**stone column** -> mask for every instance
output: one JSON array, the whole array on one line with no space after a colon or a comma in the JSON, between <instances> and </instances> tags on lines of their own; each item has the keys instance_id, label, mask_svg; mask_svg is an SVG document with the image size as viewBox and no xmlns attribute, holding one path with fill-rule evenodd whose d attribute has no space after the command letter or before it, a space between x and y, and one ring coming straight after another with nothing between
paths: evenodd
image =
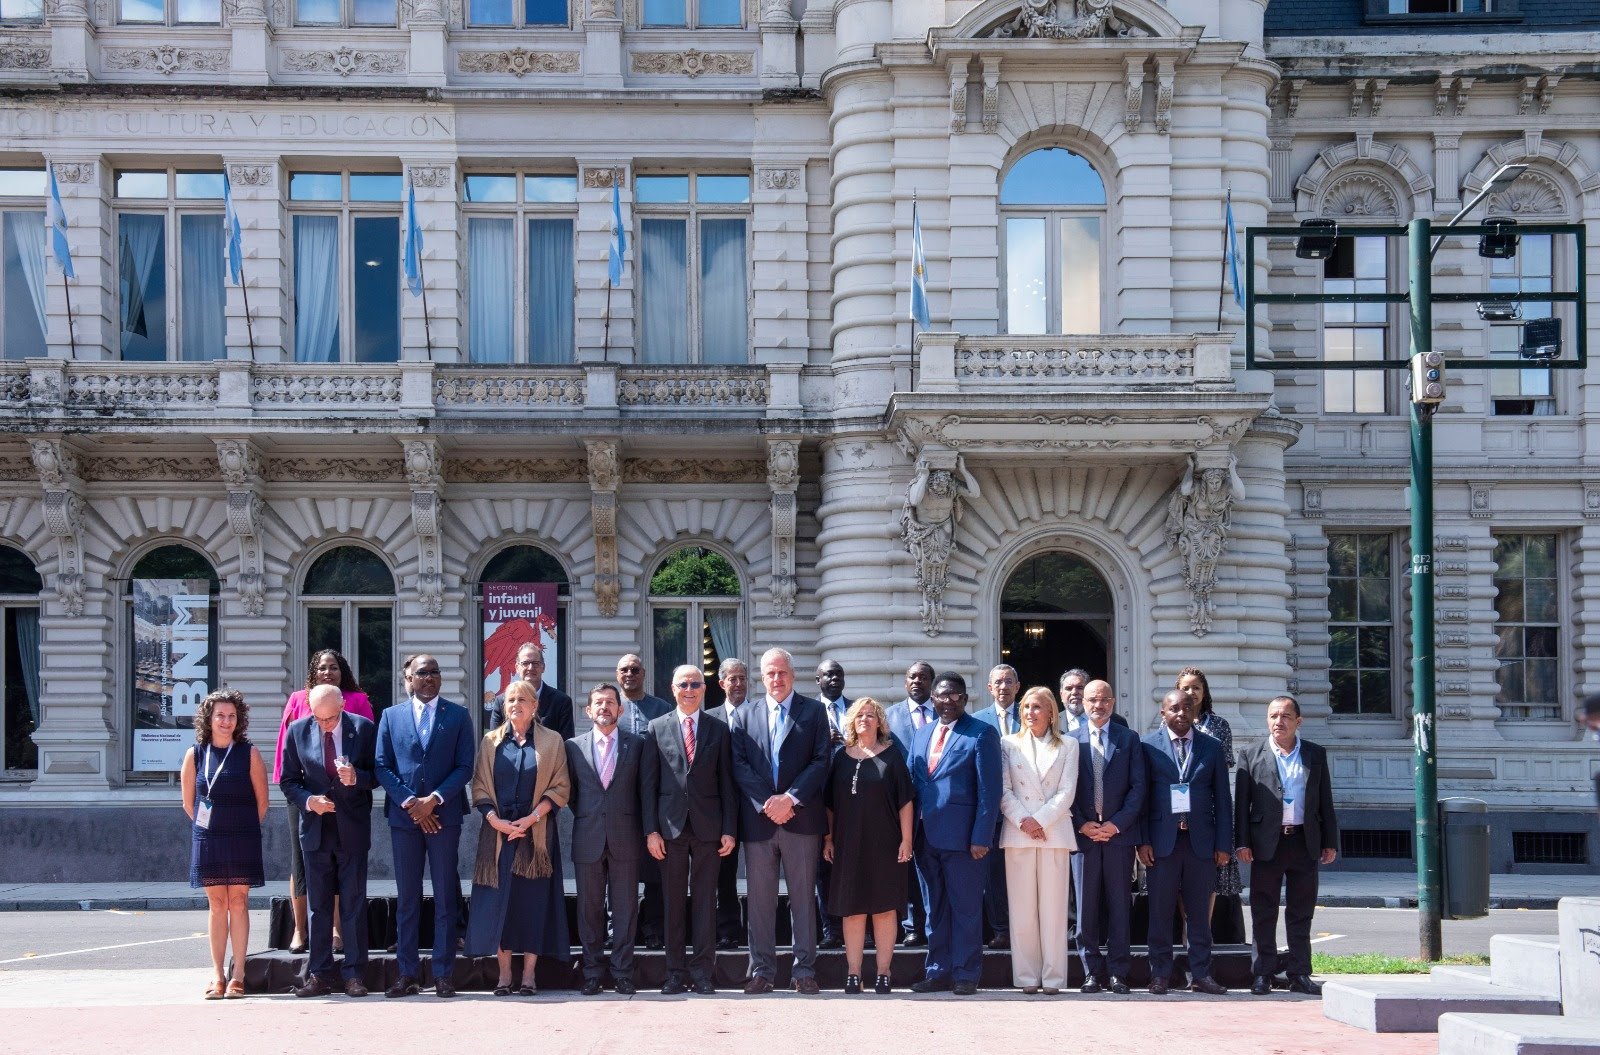
<instances>
[{"instance_id":1,"label":"stone column","mask_svg":"<svg viewBox=\"0 0 1600 1055\"><path fill-rule=\"evenodd\" d=\"M228 359L280 363L294 357L293 336L287 317L293 272L290 250L292 243L292 219L286 210L286 192L276 157L230 158L225 159L234 205L240 223L242 256L241 277L244 287L226 284L227 339ZM244 288L248 287L249 314L247 323Z\"/></svg>"},{"instance_id":2,"label":"stone column","mask_svg":"<svg viewBox=\"0 0 1600 1055\"><path fill-rule=\"evenodd\" d=\"M636 263L638 259L632 216L632 195L626 160L609 159L582 159L575 238L575 277L577 289L575 332L578 362L589 364L625 364L635 362L634 296ZM612 183L618 183L623 228L627 241L620 284L612 289L609 278L609 254L613 230ZM609 406L615 407L614 383Z\"/></svg>"},{"instance_id":3,"label":"stone column","mask_svg":"<svg viewBox=\"0 0 1600 1055\"><path fill-rule=\"evenodd\" d=\"M588 13L582 23L586 36L583 58L585 85L592 90L613 90L622 88L624 83L623 54L621 39L623 24L618 11L618 0L587 0Z\"/></svg>"},{"instance_id":4,"label":"stone column","mask_svg":"<svg viewBox=\"0 0 1600 1055\"><path fill-rule=\"evenodd\" d=\"M272 31L268 21L263 0L237 0L227 20L232 36L230 59L230 82L236 84L265 84L270 82L270 62L272 55Z\"/></svg>"},{"instance_id":5,"label":"stone column","mask_svg":"<svg viewBox=\"0 0 1600 1055\"><path fill-rule=\"evenodd\" d=\"M446 62L448 53L447 24L442 0L416 0L406 25L410 32L410 45L408 83L418 86L444 87L447 83Z\"/></svg>"},{"instance_id":6,"label":"stone column","mask_svg":"<svg viewBox=\"0 0 1600 1055\"><path fill-rule=\"evenodd\" d=\"M83 83L92 79L91 69L98 65L98 47L86 0L57 0L53 10L47 5L48 15L46 21L51 31L51 71L63 82Z\"/></svg>"},{"instance_id":7,"label":"stone column","mask_svg":"<svg viewBox=\"0 0 1600 1055\"><path fill-rule=\"evenodd\" d=\"M461 362L460 290L459 227L454 162L440 158L402 159L407 179L415 191L417 220L423 236L421 267L424 295L414 296L402 286L402 361ZM424 320L424 301L428 315Z\"/></svg>"},{"instance_id":8,"label":"stone column","mask_svg":"<svg viewBox=\"0 0 1600 1055\"><path fill-rule=\"evenodd\" d=\"M1239 729L1258 737L1264 729L1266 705L1271 698L1286 691L1292 671L1289 661L1290 598L1288 553L1292 540L1286 526L1288 508L1285 498L1284 452L1297 438L1301 426L1289 418L1262 415L1235 447L1239 477L1244 485L1244 496L1233 505L1233 536L1227 554L1226 582L1233 586L1231 601L1225 597L1220 602L1232 609L1238 642L1238 689L1220 710Z\"/></svg>"},{"instance_id":9,"label":"stone column","mask_svg":"<svg viewBox=\"0 0 1600 1055\"><path fill-rule=\"evenodd\" d=\"M119 328L117 324L116 239L109 170L96 155L50 155L45 162L54 169L68 227L67 240L76 277L64 283L52 256L47 259L46 276L47 343L51 357L97 360L120 358ZM66 302L71 301L71 330Z\"/></svg>"},{"instance_id":10,"label":"stone column","mask_svg":"<svg viewBox=\"0 0 1600 1055\"><path fill-rule=\"evenodd\" d=\"M763 90L782 90L799 88L797 60L799 24L793 16L789 0L760 0L759 8L760 52L760 83Z\"/></svg>"},{"instance_id":11,"label":"stone column","mask_svg":"<svg viewBox=\"0 0 1600 1055\"><path fill-rule=\"evenodd\" d=\"M757 161L752 197L751 240L753 271L751 344L756 362L804 364L808 345L807 274L808 256L806 206L806 171L802 161Z\"/></svg>"}]
</instances>

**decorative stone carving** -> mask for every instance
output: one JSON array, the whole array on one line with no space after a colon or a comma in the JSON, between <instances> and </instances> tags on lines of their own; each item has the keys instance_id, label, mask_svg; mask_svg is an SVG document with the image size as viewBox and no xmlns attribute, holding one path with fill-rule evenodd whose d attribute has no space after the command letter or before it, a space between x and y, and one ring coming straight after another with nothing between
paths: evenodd
<instances>
[{"instance_id":1,"label":"decorative stone carving","mask_svg":"<svg viewBox=\"0 0 1600 1055\"><path fill-rule=\"evenodd\" d=\"M629 374L620 379L618 385L618 404L625 407L674 406L727 407L763 407L768 400L768 383L765 373L743 375L723 376L715 374L682 374L670 371L649 371Z\"/></svg>"},{"instance_id":2,"label":"decorative stone carving","mask_svg":"<svg viewBox=\"0 0 1600 1055\"><path fill-rule=\"evenodd\" d=\"M752 53L719 53L701 52L695 48L679 52L632 52L630 69L632 73L644 75L676 75L696 78L702 75L749 75L754 73L754 57Z\"/></svg>"},{"instance_id":3,"label":"decorative stone carving","mask_svg":"<svg viewBox=\"0 0 1600 1055\"><path fill-rule=\"evenodd\" d=\"M1016 18L994 30L993 36L1062 39L1081 39L1106 36L1129 37L1147 35L1144 30L1118 17L1112 0L1024 0Z\"/></svg>"},{"instance_id":4,"label":"decorative stone carving","mask_svg":"<svg viewBox=\"0 0 1600 1055\"><path fill-rule=\"evenodd\" d=\"M1527 116L1537 95L1541 78L1534 76L1523 77L1521 90L1519 94L1518 116Z\"/></svg>"},{"instance_id":5,"label":"decorative stone carving","mask_svg":"<svg viewBox=\"0 0 1600 1055\"><path fill-rule=\"evenodd\" d=\"M1192 632L1197 636L1204 636L1209 632L1214 614L1211 593L1216 583L1216 566L1227 541L1234 503L1243 495L1244 489L1231 454L1226 467L1215 465L1202 466L1199 455L1190 456L1181 480L1169 503L1165 534L1167 543L1176 549L1183 561L1185 586L1190 595L1188 611Z\"/></svg>"},{"instance_id":6,"label":"decorative stone carving","mask_svg":"<svg viewBox=\"0 0 1600 1055\"><path fill-rule=\"evenodd\" d=\"M98 481L158 480L167 481L210 481L216 478L215 468L205 460L192 458L159 457L112 457L98 458L83 465L81 474L85 480Z\"/></svg>"},{"instance_id":7,"label":"decorative stone carving","mask_svg":"<svg viewBox=\"0 0 1600 1055\"><path fill-rule=\"evenodd\" d=\"M464 51L459 54L457 62L459 71L463 73L508 73L520 78L530 74L574 74L580 72L580 56L578 51L532 51L520 47L496 51Z\"/></svg>"},{"instance_id":8,"label":"decorative stone carving","mask_svg":"<svg viewBox=\"0 0 1600 1055\"><path fill-rule=\"evenodd\" d=\"M446 22L445 7L441 0L411 0L411 9L405 21L406 26L424 28L445 26Z\"/></svg>"},{"instance_id":9,"label":"decorative stone carving","mask_svg":"<svg viewBox=\"0 0 1600 1055\"><path fill-rule=\"evenodd\" d=\"M230 54L229 49L208 49L181 47L174 45L160 45L146 48L105 48L102 52L102 65L104 69L114 71L146 71L169 75L177 73L207 73L224 72L229 68Z\"/></svg>"},{"instance_id":10,"label":"decorative stone carving","mask_svg":"<svg viewBox=\"0 0 1600 1055\"><path fill-rule=\"evenodd\" d=\"M996 132L998 128L1000 61L997 56L984 56L982 60L983 91L981 102L981 117L983 132L990 134Z\"/></svg>"},{"instance_id":11,"label":"decorative stone carving","mask_svg":"<svg viewBox=\"0 0 1600 1055\"><path fill-rule=\"evenodd\" d=\"M50 68L51 50L49 46L34 47L10 44L0 44L0 68L26 70L43 70Z\"/></svg>"},{"instance_id":12,"label":"decorative stone carving","mask_svg":"<svg viewBox=\"0 0 1600 1055\"><path fill-rule=\"evenodd\" d=\"M582 459L539 460L500 458L479 458L475 459L451 459L446 461L445 472L447 479L477 483L583 483L586 479L587 463Z\"/></svg>"},{"instance_id":13,"label":"decorative stone carving","mask_svg":"<svg viewBox=\"0 0 1600 1055\"><path fill-rule=\"evenodd\" d=\"M763 168L758 170L757 176L760 189L775 191L798 189L801 184L801 171L797 168Z\"/></svg>"},{"instance_id":14,"label":"decorative stone carving","mask_svg":"<svg viewBox=\"0 0 1600 1055\"><path fill-rule=\"evenodd\" d=\"M263 374L259 367L252 373L251 388L253 403L263 406L305 406L328 405L383 410L398 408L401 398L400 378L396 374L377 375L358 373L300 372Z\"/></svg>"},{"instance_id":15,"label":"decorative stone carving","mask_svg":"<svg viewBox=\"0 0 1600 1055\"><path fill-rule=\"evenodd\" d=\"M1529 169L1516 179L1506 191L1496 193L1490 197L1486 213L1492 215L1515 215L1560 217L1566 213L1565 196L1558 183L1543 174Z\"/></svg>"},{"instance_id":16,"label":"decorative stone carving","mask_svg":"<svg viewBox=\"0 0 1600 1055\"><path fill-rule=\"evenodd\" d=\"M1303 489L1302 516L1307 519L1318 519L1323 516L1324 508L1323 500L1324 490L1321 486L1305 485Z\"/></svg>"},{"instance_id":17,"label":"decorative stone carving","mask_svg":"<svg viewBox=\"0 0 1600 1055\"><path fill-rule=\"evenodd\" d=\"M261 616L265 610L264 553L260 538L259 522L264 509L260 493L263 481L260 454L248 440L219 440L216 444L219 469L228 491L227 504L229 526L238 542L240 551L240 573L237 586L241 602L249 616Z\"/></svg>"},{"instance_id":18,"label":"decorative stone carving","mask_svg":"<svg viewBox=\"0 0 1600 1055\"><path fill-rule=\"evenodd\" d=\"M1366 97L1369 82L1367 78L1355 78L1350 82L1349 91L1349 117L1353 119L1359 117L1362 104Z\"/></svg>"},{"instance_id":19,"label":"decorative stone carving","mask_svg":"<svg viewBox=\"0 0 1600 1055\"><path fill-rule=\"evenodd\" d=\"M1545 74L1540 80L1539 87L1539 111L1541 115L1547 114L1552 104L1556 88L1563 76L1558 73Z\"/></svg>"},{"instance_id":20,"label":"decorative stone carving","mask_svg":"<svg viewBox=\"0 0 1600 1055\"><path fill-rule=\"evenodd\" d=\"M757 459L716 460L636 459L623 463L621 481L627 483L669 483L732 484L756 483L764 479L766 463Z\"/></svg>"},{"instance_id":21,"label":"decorative stone carving","mask_svg":"<svg viewBox=\"0 0 1600 1055\"><path fill-rule=\"evenodd\" d=\"M1307 83L1305 78L1294 78L1290 80L1285 112L1285 118L1292 119L1296 116L1301 100L1303 90Z\"/></svg>"},{"instance_id":22,"label":"decorative stone carving","mask_svg":"<svg viewBox=\"0 0 1600 1055\"><path fill-rule=\"evenodd\" d=\"M771 503L772 537L771 605L773 614L781 618L791 617L795 611L797 590L795 556L796 514L796 491L799 481L799 441L790 439L768 439L767 482L772 492Z\"/></svg>"},{"instance_id":23,"label":"decorative stone carving","mask_svg":"<svg viewBox=\"0 0 1600 1055\"><path fill-rule=\"evenodd\" d=\"M968 120L968 60L964 57L958 60L952 60L949 67L950 81L951 132L959 134L965 132Z\"/></svg>"},{"instance_id":24,"label":"decorative stone carving","mask_svg":"<svg viewBox=\"0 0 1600 1055\"><path fill-rule=\"evenodd\" d=\"M404 465L411 496L412 521L419 545L418 593L426 614L434 618L442 613L443 605L443 584L440 527L443 480L443 460L434 438L408 440L404 446Z\"/></svg>"},{"instance_id":25,"label":"decorative stone carving","mask_svg":"<svg viewBox=\"0 0 1600 1055\"><path fill-rule=\"evenodd\" d=\"M266 462L265 477L269 482L356 482L365 483L398 481L403 475L403 461L398 458L278 458Z\"/></svg>"},{"instance_id":26,"label":"decorative stone carving","mask_svg":"<svg viewBox=\"0 0 1600 1055\"><path fill-rule=\"evenodd\" d=\"M414 186L423 188L434 189L450 186L452 169L448 166L424 166L408 166L406 172Z\"/></svg>"},{"instance_id":27,"label":"decorative stone carving","mask_svg":"<svg viewBox=\"0 0 1600 1055\"><path fill-rule=\"evenodd\" d=\"M1188 381L1194 378L1194 348L1183 346L1144 348L1086 346L1074 347L1065 346L1042 348L958 347L955 354L955 371L957 378L997 380L1012 379L1074 379L1128 382Z\"/></svg>"},{"instance_id":28,"label":"decorative stone carving","mask_svg":"<svg viewBox=\"0 0 1600 1055\"><path fill-rule=\"evenodd\" d=\"M95 181L98 166L90 161L81 163L53 163L52 167L59 183L84 185L91 184Z\"/></svg>"},{"instance_id":29,"label":"decorative stone carving","mask_svg":"<svg viewBox=\"0 0 1600 1055\"><path fill-rule=\"evenodd\" d=\"M590 0L589 7L589 17L596 19L617 19L617 7L616 0Z\"/></svg>"},{"instance_id":30,"label":"decorative stone carving","mask_svg":"<svg viewBox=\"0 0 1600 1055\"><path fill-rule=\"evenodd\" d=\"M336 49L282 52L280 62L286 72L307 74L330 73L345 77L357 74L387 74L404 72L407 68L407 52L398 50L369 50L342 46Z\"/></svg>"},{"instance_id":31,"label":"decorative stone carving","mask_svg":"<svg viewBox=\"0 0 1600 1055\"><path fill-rule=\"evenodd\" d=\"M1492 494L1494 486L1490 483L1481 483L1469 482L1469 515L1474 518L1487 518L1493 516Z\"/></svg>"},{"instance_id":32,"label":"decorative stone carving","mask_svg":"<svg viewBox=\"0 0 1600 1055\"><path fill-rule=\"evenodd\" d=\"M962 514L962 491L975 498L979 490L977 482L965 468L958 456L950 452L929 452L919 459L915 474L908 487L900 518L901 537L915 565L918 590L922 597L921 612L924 633L931 637L942 633L945 613L943 597L948 580L948 565L954 545L955 527Z\"/></svg>"},{"instance_id":33,"label":"decorative stone carving","mask_svg":"<svg viewBox=\"0 0 1600 1055\"><path fill-rule=\"evenodd\" d=\"M434 402L440 408L465 409L574 409L584 406L586 395L586 379L582 373L531 374L526 370L503 373L488 373L473 370L458 372L437 372L434 381Z\"/></svg>"},{"instance_id":34,"label":"decorative stone carving","mask_svg":"<svg viewBox=\"0 0 1600 1055\"><path fill-rule=\"evenodd\" d=\"M1125 106L1124 123L1126 131L1132 133L1137 131L1142 121L1146 57L1142 56L1125 58Z\"/></svg>"},{"instance_id":35,"label":"decorative stone carving","mask_svg":"<svg viewBox=\"0 0 1600 1055\"><path fill-rule=\"evenodd\" d=\"M1385 181L1371 173L1357 172L1340 177L1331 183L1325 195L1322 212L1324 216L1337 217L1398 216L1399 204L1394 193Z\"/></svg>"},{"instance_id":36,"label":"decorative stone carving","mask_svg":"<svg viewBox=\"0 0 1600 1055\"><path fill-rule=\"evenodd\" d=\"M794 22L789 0L760 0L759 7L759 19L762 23L783 22Z\"/></svg>"},{"instance_id":37,"label":"decorative stone carving","mask_svg":"<svg viewBox=\"0 0 1600 1055\"><path fill-rule=\"evenodd\" d=\"M1381 115L1387 88L1389 84L1388 78L1377 78L1372 81L1370 100L1370 116L1377 117Z\"/></svg>"},{"instance_id":38,"label":"decorative stone carving","mask_svg":"<svg viewBox=\"0 0 1600 1055\"><path fill-rule=\"evenodd\" d=\"M56 592L66 614L72 617L82 616L85 603L85 585L83 554L83 516L85 508L76 455L59 439L32 439L30 443L30 456L44 492L43 516L47 530L57 541L58 561L55 579Z\"/></svg>"},{"instance_id":39,"label":"decorative stone carving","mask_svg":"<svg viewBox=\"0 0 1600 1055\"><path fill-rule=\"evenodd\" d=\"M586 189L610 189L621 176L621 170L612 168L584 168L582 173L583 185Z\"/></svg>"},{"instance_id":40,"label":"decorative stone carving","mask_svg":"<svg viewBox=\"0 0 1600 1055\"><path fill-rule=\"evenodd\" d=\"M1157 87L1155 107L1155 123L1157 132L1164 135L1171 134L1172 107L1175 91L1175 67L1172 59L1163 57L1157 60Z\"/></svg>"},{"instance_id":41,"label":"decorative stone carving","mask_svg":"<svg viewBox=\"0 0 1600 1055\"><path fill-rule=\"evenodd\" d=\"M594 589L597 605L602 615L608 618L616 616L620 599L616 528L616 491L620 481L618 444L612 440L585 440L591 493L591 517L595 542L595 576Z\"/></svg>"},{"instance_id":42,"label":"decorative stone carving","mask_svg":"<svg viewBox=\"0 0 1600 1055\"><path fill-rule=\"evenodd\" d=\"M1583 496L1583 515L1590 519L1600 518L1600 483L1591 482L1584 485Z\"/></svg>"},{"instance_id":43,"label":"decorative stone carving","mask_svg":"<svg viewBox=\"0 0 1600 1055\"><path fill-rule=\"evenodd\" d=\"M149 407L164 408L204 408L215 404L217 395L216 375L212 371L164 372L159 373L89 372L69 374L66 385L66 404L72 407L113 408Z\"/></svg>"},{"instance_id":44,"label":"decorative stone carving","mask_svg":"<svg viewBox=\"0 0 1600 1055\"><path fill-rule=\"evenodd\" d=\"M228 164L227 169L231 183L235 185L254 187L269 187L275 182L277 166L272 164Z\"/></svg>"}]
</instances>

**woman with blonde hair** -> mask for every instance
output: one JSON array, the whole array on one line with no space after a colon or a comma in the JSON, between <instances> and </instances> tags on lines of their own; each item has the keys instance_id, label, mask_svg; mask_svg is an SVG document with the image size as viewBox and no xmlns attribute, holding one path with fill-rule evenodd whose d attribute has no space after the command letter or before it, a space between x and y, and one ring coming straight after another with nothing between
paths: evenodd
<instances>
[{"instance_id":1,"label":"woman with blonde hair","mask_svg":"<svg viewBox=\"0 0 1600 1055\"><path fill-rule=\"evenodd\" d=\"M516 680L504 694L505 722L484 736L478 750L471 791L473 803L483 816L475 864L466 952L472 956L497 954L499 971L494 996L533 995L537 992L535 972L539 955L565 957L570 954L559 839L554 813L568 803L570 791L564 738L537 722L537 685ZM522 954L521 985L513 990L512 956Z\"/></svg>"},{"instance_id":2,"label":"woman with blonde hair","mask_svg":"<svg viewBox=\"0 0 1600 1055\"><path fill-rule=\"evenodd\" d=\"M833 756L825 792L829 823L823 853L832 866L828 899L829 908L841 916L847 963L846 994L860 994L867 918L872 920L876 961L875 993L888 994L900 910L904 907L912 849L913 783L901 750L893 743L883 706L869 696L856 699L844 718L844 744Z\"/></svg>"},{"instance_id":3,"label":"woman with blonde hair","mask_svg":"<svg viewBox=\"0 0 1600 1055\"><path fill-rule=\"evenodd\" d=\"M1013 983L1028 993L1056 994L1068 984L1068 908L1071 854L1077 846L1069 812L1076 792L1079 753L1077 741L1060 735L1057 701L1049 689L1038 685L1026 691L1017 705L1021 730L1002 739L1003 787L1001 810L1004 820L999 841L1005 860L1009 904Z\"/></svg>"}]
</instances>

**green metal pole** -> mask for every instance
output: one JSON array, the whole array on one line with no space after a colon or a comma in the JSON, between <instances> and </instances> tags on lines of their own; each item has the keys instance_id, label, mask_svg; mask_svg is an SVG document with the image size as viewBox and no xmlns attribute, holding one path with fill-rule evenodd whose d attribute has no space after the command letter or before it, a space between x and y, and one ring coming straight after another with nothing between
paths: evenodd
<instances>
[{"instance_id":1,"label":"green metal pole","mask_svg":"<svg viewBox=\"0 0 1600 1055\"><path fill-rule=\"evenodd\" d=\"M1437 813L1437 748L1435 710L1434 543L1432 420L1434 407L1411 400L1411 473L1410 480L1414 778L1420 957L1428 963L1442 958L1440 846ZM1409 225L1409 276L1410 350L1412 357L1432 350L1431 220L1419 217Z\"/></svg>"}]
</instances>

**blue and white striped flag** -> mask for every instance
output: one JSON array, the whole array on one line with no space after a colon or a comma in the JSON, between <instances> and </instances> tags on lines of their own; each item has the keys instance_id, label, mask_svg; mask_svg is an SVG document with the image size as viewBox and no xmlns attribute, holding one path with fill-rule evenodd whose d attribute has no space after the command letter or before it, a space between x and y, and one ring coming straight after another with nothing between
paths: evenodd
<instances>
[{"instance_id":1,"label":"blue and white striped flag","mask_svg":"<svg viewBox=\"0 0 1600 1055\"><path fill-rule=\"evenodd\" d=\"M407 288L414 297L423 294L423 279L421 269L421 262L423 250L423 239L421 230L417 220L414 185L407 181L407 198L405 203L403 259L404 273Z\"/></svg>"},{"instance_id":2,"label":"blue and white striped flag","mask_svg":"<svg viewBox=\"0 0 1600 1055\"><path fill-rule=\"evenodd\" d=\"M920 221L916 199L914 197L912 217L912 279L910 301L910 317L917 329L925 330L929 329L929 314L926 279L926 266Z\"/></svg>"},{"instance_id":3,"label":"blue and white striped flag","mask_svg":"<svg viewBox=\"0 0 1600 1055\"><path fill-rule=\"evenodd\" d=\"M609 282L612 287L620 286L622 280L624 257L626 250L626 235L623 227L620 206L620 194L617 177L613 177L613 225L609 250Z\"/></svg>"},{"instance_id":4,"label":"blue and white striped flag","mask_svg":"<svg viewBox=\"0 0 1600 1055\"><path fill-rule=\"evenodd\" d=\"M231 282L237 286L242 284L242 252L241 227L231 194L231 184L225 168L224 173L224 224L227 243L228 267Z\"/></svg>"},{"instance_id":5,"label":"blue and white striped flag","mask_svg":"<svg viewBox=\"0 0 1600 1055\"><path fill-rule=\"evenodd\" d=\"M72 263L67 237L67 222L58 187L53 165L50 168L49 199L46 212L46 223L51 231L51 246L53 254L67 279L75 279L75 270Z\"/></svg>"},{"instance_id":6,"label":"blue and white striped flag","mask_svg":"<svg viewBox=\"0 0 1600 1055\"><path fill-rule=\"evenodd\" d=\"M1225 243L1228 269L1234 298L1238 307L1242 310L1246 308L1244 290L1241 284L1238 240L1231 202L1231 187L1227 193L1225 209L1226 237Z\"/></svg>"}]
</instances>

